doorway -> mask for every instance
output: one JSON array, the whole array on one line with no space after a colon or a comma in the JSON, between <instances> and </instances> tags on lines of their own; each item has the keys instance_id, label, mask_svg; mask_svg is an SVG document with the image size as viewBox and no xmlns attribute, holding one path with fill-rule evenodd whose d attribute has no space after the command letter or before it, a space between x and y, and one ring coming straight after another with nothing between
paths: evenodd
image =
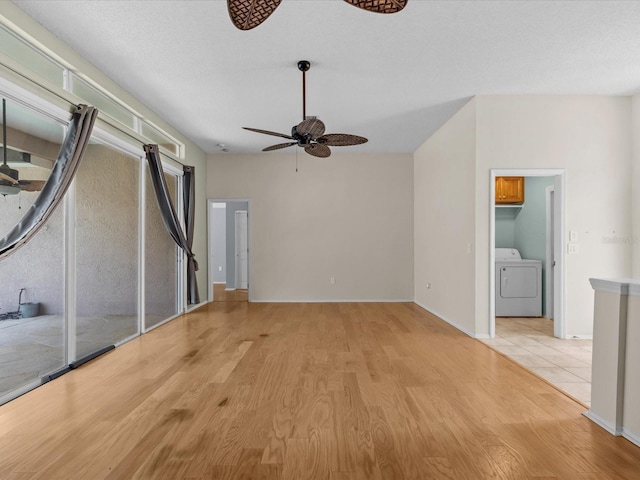
<instances>
[{"instance_id":1,"label":"doorway","mask_svg":"<svg viewBox=\"0 0 640 480\"><path fill-rule=\"evenodd\" d=\"M499 244L506 241L505 236L501 230L502 214L495 201L495 187L496 177L506 176L532 178L532 182L540 184L543 179L539 177L549 177L550 185L541 187L540 194L535 200L539 204L541 227L546 232L539 232L540 240L536 247L538 251L536 257L525 254L521 258L538 258L545 266L541 281L546 284L542 289L541 295L545 297L542 301L543 315L548 319L553 319L553 332L555 337L564 338L565 326L564 303L564 252L562 248L564 244L564 193L565 171L558 169L495 169L491 171L490 198L490 248L489 315L490 319L489 332L491 338L496 337L496 288L495 247L516 247L516 245ZM519 215L518 209L526 207L528 198L525 190L525 203L518 206L512 205L515 216Z\"/></svg>"},{"instance_id":2,"label":"doorway","mask_svg":"<svg viewBox=\"0 0 640 480\"><path fill-rule=\"evenodd\" d=\"M249 200L208 199L208 245L209 277L209 301L246 302L250 299L249 291L250 287L249 277L250 263L249 247L250 243L249 211Z\"/></svg>"}]
</instances>

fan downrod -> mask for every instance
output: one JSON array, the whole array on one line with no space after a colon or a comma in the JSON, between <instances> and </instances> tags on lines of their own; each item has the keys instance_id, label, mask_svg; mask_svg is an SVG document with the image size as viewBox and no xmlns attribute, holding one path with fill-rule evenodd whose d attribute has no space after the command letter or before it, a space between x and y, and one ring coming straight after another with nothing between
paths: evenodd
<instances>
[{"instance_id":1,"label":"fan downrod","mask_svg":"<svg viewBox=\"0 0 640 480\"><path fill-rule=\"evenodd\" d=\"M302 120L304 121L306 118L306 73L310 68L310 62L306 60L300 60L298 63L298 68L302 73L302 82L303 104L303 109Z\"/></svg>"}]
</instances>

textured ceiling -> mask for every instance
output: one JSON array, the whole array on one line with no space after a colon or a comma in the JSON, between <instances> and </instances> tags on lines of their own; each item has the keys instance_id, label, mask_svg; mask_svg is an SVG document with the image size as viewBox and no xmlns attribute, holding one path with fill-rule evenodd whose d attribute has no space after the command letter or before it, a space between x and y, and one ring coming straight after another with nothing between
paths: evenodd
<instances>
[{"instance_id":1,"label":"textured ceiling","mask_svg":"<svg viewBox=\"0 0 640 480\"><path fill-rule=\"evenodd\" d=\"M24 10L206 151L218 153L221 142L232 152L256 152L279 139L240 129L247 126L287 133L301 120L301 74L295 65L301 58L313 62L307 77L307 114L323 119L329 133L352 133L370 138L366 145L343 148L346 152L413 152L474 94L588 94L627 95L640 92L640 1L448 1L410 0L404 11L390 16L362 11L340 0L285 0L267 21L252 31L238 31L228 18L226 0L181 1L165 0L13 0Z\"/></svg>"}]
</instances>

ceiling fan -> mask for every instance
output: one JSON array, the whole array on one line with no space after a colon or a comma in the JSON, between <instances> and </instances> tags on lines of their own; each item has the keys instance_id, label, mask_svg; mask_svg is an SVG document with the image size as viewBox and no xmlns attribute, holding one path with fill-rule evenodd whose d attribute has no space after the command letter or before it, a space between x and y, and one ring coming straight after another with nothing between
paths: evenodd
<instances>
[{"instance_id":1,"label":"ceiling fan","mask_svg":"<svg viewBox=\"0 0 640 480\"><path fill-rule=\"evenodd\" d=\"M298 69L302 71L303 79L303 121L292 128L291 135L284 134L255 128L243 127L244 129L255 132L279 137L291 140L290 142L282 143L266 147L261 151L271 151L296 145L304 148L305 152L313 156L325 158L331 155L330 146L351 146L366 143L368 139L360 136L340 133L334 134L325 134L325 126L323 122L315 117L306 117L306 79L305 74L310 68L310 62L305 60L298 61Z\"/></svg>"},{"instance_id":2,"label":"ceiling fan","mask_svg":"<svg viewBox=\"0 0 640 480\"><path fill-rule=\"evenodd\" d=\"M234 25L241 30L249 30L254 28L262 23L274 12L281 2L281 0L227 0L229 14ZM370 11L385 14L390 14L398 12L406 6L408 0L343 0L346 2L359 8Z\"/></svg>"},{"instance_id":3,"label":"ceiling fan","mask_svg":"<svg viewBox=\"0 0 640 480\"><path fill-rule=\"evenodd\" d=\"M7 164L7 160L9 151L7 143L6 100L2 99L2 127L3 139L2 144L3 158L3 162L0 166L0 196L13 195L17 194L21 191L40 191L46 182L42 180L20 180L18 170L12 168ZM28 153L12 151L24 162L30 163L30 156Z\"/></svg>"}]
</instances>

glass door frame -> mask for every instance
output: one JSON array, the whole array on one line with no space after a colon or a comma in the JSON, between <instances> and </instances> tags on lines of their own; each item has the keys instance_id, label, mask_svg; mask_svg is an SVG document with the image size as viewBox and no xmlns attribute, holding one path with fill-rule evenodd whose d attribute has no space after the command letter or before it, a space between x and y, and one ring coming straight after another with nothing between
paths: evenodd
<instances>
[{"instance_id":1,"label":"glass door frame","mask_svg":"<svg viewBox=\"0 0 640 480\"><path fill-rule=\"evenodd\" d=\"M145 289L146 285L146 259L145 238L141 237L141 264L139 272L141 276L140 287L140 299L141 303L140 310L143 314L141 317L141 333L143 334L159 327L185 313L186 309L186 286L187 264L183 250L175 244L176 272L176 296L175 313L160 322L147 326L145 321L146 317L145 313L146 297ZM182 170L164 160L161 154L162 166L165 175L170 175L176 178L176 204L174 205L181 226L184 230L184 204L183 200L184 182L183 183L184 174ZM146 225L146 209L143 204L146 200L146 189L148 172L146 166L146 160L141 163L141 187L140 191L141 213L142 219L139 223L141 229L145 229Z\"/></svg>"}]
</instances>

